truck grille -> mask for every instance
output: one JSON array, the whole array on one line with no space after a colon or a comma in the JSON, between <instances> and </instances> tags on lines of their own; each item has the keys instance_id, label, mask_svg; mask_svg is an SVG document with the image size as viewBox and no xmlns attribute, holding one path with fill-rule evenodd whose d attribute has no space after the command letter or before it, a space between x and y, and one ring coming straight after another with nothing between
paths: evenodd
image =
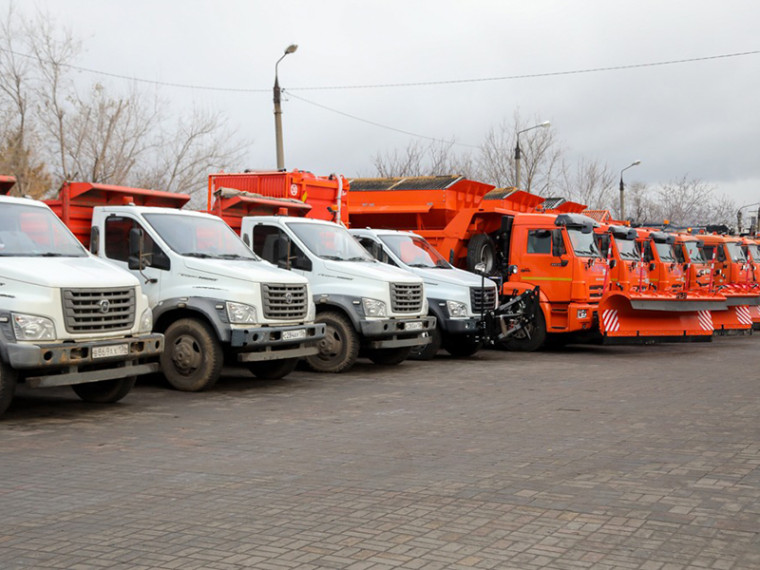
<instances>
[{"instance_id":1,"label":"truck grille","mask_svg":"<svg viewBox=\"0 0 760 570\"><path fill-rule=\"evenodd\" d=\"M66 289L62 290L63 311L66 330L70 333L93 333L129 329L133 327L135 320L136 301L134 288L96 289Z\"/></svg>"},{"instance_id":2,"label":"truck grille","mask_svg":"<svg viewBox=\"0 0 760 570\"><path fill-rule=\"evenodd\" d=\"M478 287L472 287L470 290L470 298L472 310L475 313L494 309L496 300L496 292L495 288L491 287L482 288Z\"/></svg>"},{"instance_id":3,"label":"truck grille","mask_svg":"<svg viewBox=\"0 0 760 570\"><path fill-rule=\"evenodd\" d=\"M307 286L298 284L262 284L262 293L264 308L264 317L268 319L279 320L301 320L306 317L308 309L308 299Z\"/></svg>"},{"instance_id":4,"label":"truck grille","mask_svg":"<svg viewBox=\"0 0 760 570\"><path fill-rule=\"evenodd\" d=\"M394 313L412 313L421 311L423 304L423 288L421 284L391 283L391 308Z\"/></svg>"}]
</instances>

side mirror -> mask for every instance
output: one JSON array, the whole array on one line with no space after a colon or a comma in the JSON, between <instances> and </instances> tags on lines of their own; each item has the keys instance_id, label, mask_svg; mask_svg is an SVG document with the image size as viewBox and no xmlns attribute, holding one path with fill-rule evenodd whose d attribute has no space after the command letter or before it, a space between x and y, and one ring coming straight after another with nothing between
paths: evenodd
<instances>
[{"instance_id":1,"label":"side mirror","mask_svg":"<svg viewBox=\"0 0 760 570\"><path fill-rule=\"evenodd\" d=\"M143 253L143 243L144 245L143 231L139 228L133 228L129 231L129 248L128 265L129 269L142 271L146 266L146 262Z\"/></svg>"},{"instance_id":2,"label":"side mirror","mask_svg":"<svg viewBox=\"0 0 760 570\"><path fill-rule=\"evenodd\" d=\"M690 263L686 263L683 265L683 269L685 270L689 270L690 268Z\"/></svg>"},{"instance_id":3,"label":"side mirror","mask_svg":"<svg viewBox=\"0 0 760 570\"><path fill-rule=\"evenodd\" d=\"M517 274L519 270L518 266L516 265L509 265L507 268L507 274L510 275Z\"/></svg>"},{"instance_id":4,"label":"side mirror","mask_svg":"<svg viewBox=\"0 0 760 570\"><path fill-rule=\"evenodd\" d=\"M649 271L654 271L656 267L656 264L653 262L651 262L648 267Z\"/></svg>"},{"instance_id":5,"label":"side mirror","mask_svg":"<svg viewBox=\"0 0 760 570\"><path fill-rule=\"evenodd\" d=\"M91 229L90 240L90 252L96 255L99 249L100 235L99 227L93 225Z\"/></svg>"},{"instance_id":6,"label":"side mirror","mask_svg":"<svg viewBox=\"0 0 760 570\"><path fill-rule=\"evenodd\" d=\"M609 267L610 269L614 269L616 267L617 261L618 260L613 259L609 261Z\"/></svg>"}]
</instances>

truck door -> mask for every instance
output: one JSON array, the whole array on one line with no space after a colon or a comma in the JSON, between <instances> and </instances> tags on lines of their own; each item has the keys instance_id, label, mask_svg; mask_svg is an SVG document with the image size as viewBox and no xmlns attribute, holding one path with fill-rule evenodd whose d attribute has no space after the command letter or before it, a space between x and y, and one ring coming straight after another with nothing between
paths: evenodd
<instances>
[{"instance_id":1,"label":"truck door","mask_svg":"<svg viewBox=\"0 0 760 570\"><path fill-rule=\"evenodd\" d=\"M526 250L524 254L524 261L518 263L520 280L538 285L550 301L563 302L569 300L572 281L572 274L573 268L568 257L563 232L559 229L536 228L527 230Z\"/></svg>"},{"instance_id":2,"label":"truck door","mask_svg":"<svg viewBox=\"0 0 760 570\"><path fill-rule=\"evenodd\" d=\"M166 278L170 269L170 263L169 258L159 245L155 243L150 234L137 220L127 216L117 216L113 215L106 218L105 224L104 249L106 258L135 275L140 282L142 290L148 297L150 306L155 307L160 298L160 289L162 280ZM147 265L143 270L129 269L129 251L130 231L134 228L142 230L143 240L143 252Z\"/></svg>"}]
</instances>

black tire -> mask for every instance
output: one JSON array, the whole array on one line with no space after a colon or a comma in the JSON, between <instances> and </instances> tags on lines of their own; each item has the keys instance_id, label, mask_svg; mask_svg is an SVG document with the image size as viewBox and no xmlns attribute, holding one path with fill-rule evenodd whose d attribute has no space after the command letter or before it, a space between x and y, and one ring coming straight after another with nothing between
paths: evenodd
<instances>
[{"instance_id":1,"label":"black tire","mask_svg":"<svg viewBox=\"0 0 760 570\"><path fill-rule=\"evenodd\" d=\"M430 331L431 338L431 342L426 345L412 347L409 359L421 361L428 361L434 359L442 345L442 335L440 330L437 326Z\"/></svg>"},{"instance_id":2,"label":"black tire","mask_svg":"<svg viewBox=\"0 0 760 570\"><path fill-rule=\"evenodd\" d=\"M249 369L257 378L274 380L283 378L294 371L300 359L298 358L289 358L287 359L275 360L256 362L250 364Z\"/></svg>"},{"instance_id":3,"label":"black tire","mask_svg":"<svg viewBox=\"0 0 760 570\"><path fill-rule=\"evenodd\" d=\"M194 392L209 389L216 383L220 376L223 365L223 352L216 335L206 323L192 318L184 318L172 323L165 331L165 349L160 358L162 372L171 386L177 390Z\"/></svg>"},{"instance_id":4,"label":"black tire","mask_svg":"<svg viewBox=\"0 0 760 570\"><path fill-rule=\"evenodd\" d=\"M485 264L485 273L489 274L494 271L496 263L496 248L492 239L486 234L476 234L469 239L467 250L467 269L474 272L477 264L481 262Z\"/></svg>"},{"instance_id":5,"label":"black tire","mask_svg":"<svg viewBox=\"0 0 760 570\"><path fill-rule=\"evenodd\" d=\"M327 311L317 314L315 322L326 324L325 337L318 341L319 352L306 358L307 365L314 371L336 373L348 370L356 361L358 357L360 344L359 337L348 318L341 313L334 311Z\"/></svg>"},{"instance_id":6,"label":"black tire","mask_svg":"<svg viewBox=\"0 0 760 570\"><path fill-rule=\"evenodd\" d=\"M17 372L4 363L0 361L0 415L2 415L8 408L14 396L18 380L18 376Z\"/></svg>"},{"instance_id":7,"label":"black tire","mask_svg":"<svg viewBox=\"0 0 760 570\"><path fill-rule=\"evenodd\" d=\"M516 351L529 352L536 351L544 345L547 337L546 323L542 310L538 306L534 321L504 341L503 345L507 350Z\"/></svg>"},{"instance_id":8,"label":"black tire","mask_svg":"<svg viewBox=\"0 0 760 570\"><path fill-rule=\"evenodd\" d=\"M478 340L461 336L454 336L444 339L443 347L451 356L458 358L463 358L472 356L480 350L483 344Z\"/></svg>"},{"instance_id":9,"label":"black tire","mask_svg":"<svg viewBox=\"0 0 760 570\"><path fill-rule=\"evenodd\" d=\"M136 375L131 377L72 385L71 388L79 398L86 402L93 403L113 403L118 401L125 397L131 390L134 386L136 381Z\"/></svg>"},{"instance_id":10,"label":"black tire","mask_svg":"<svg viewBox=\"0 0 760 570\"><path fill-rule=\"evenodd\" d=\"M379 365L390 366L399 364L408 358L412 350L412 347L396 347L398 348L372 349L367 351L367 357L374 363Z\"/></svg>"}]
</instances>

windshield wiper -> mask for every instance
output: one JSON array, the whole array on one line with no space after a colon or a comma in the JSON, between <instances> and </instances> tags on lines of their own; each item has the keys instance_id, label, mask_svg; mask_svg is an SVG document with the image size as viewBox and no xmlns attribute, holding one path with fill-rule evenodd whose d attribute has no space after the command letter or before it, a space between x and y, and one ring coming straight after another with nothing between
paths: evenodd
<instances>
[{"instance_id":1,"label":"windshield wiper","mask_svg":"<svg viewBox=\"0 0 760 570\"><path fill-rule=\"evenodd\" d=\"M179 254L183 256L192 257L206 259L214 258L216 256L209 255L211 254L196 252L187 252Z\"/></svg>"},{"instance_id":2,"label":"windshield wiper","mask_svg":"<svg viewBox=\"0 0 760 570\"><path fill-rule=\"evenodd\" d=\"M339 256L329 255L320 255L319 257L323 258L321 259L340 261L345 261L345 259Z\"/></svg>"},{"instance_id":3,"label":"windshield wiper","mask_svg":"<svg viewBox=\"0 0 760 570\"><path fill-rule=\"evenodd\" d=\"M421 268L435 268L436 266L425 264L418 263L416 264L406 264L410 267Z\"/></svg>"},{"instance_id":4,"label":"windshield wiper","mask_svg":"<svg viewBox=\"0 0 760 570\"><path fill-rule=\"evenodd\" d=\"M244 256L239 254L235 254L229 253L231 254L220 254L216 257L223 259L239 259L250 260L257 259L252 256Z\"/></svg>"}]
</instances>

